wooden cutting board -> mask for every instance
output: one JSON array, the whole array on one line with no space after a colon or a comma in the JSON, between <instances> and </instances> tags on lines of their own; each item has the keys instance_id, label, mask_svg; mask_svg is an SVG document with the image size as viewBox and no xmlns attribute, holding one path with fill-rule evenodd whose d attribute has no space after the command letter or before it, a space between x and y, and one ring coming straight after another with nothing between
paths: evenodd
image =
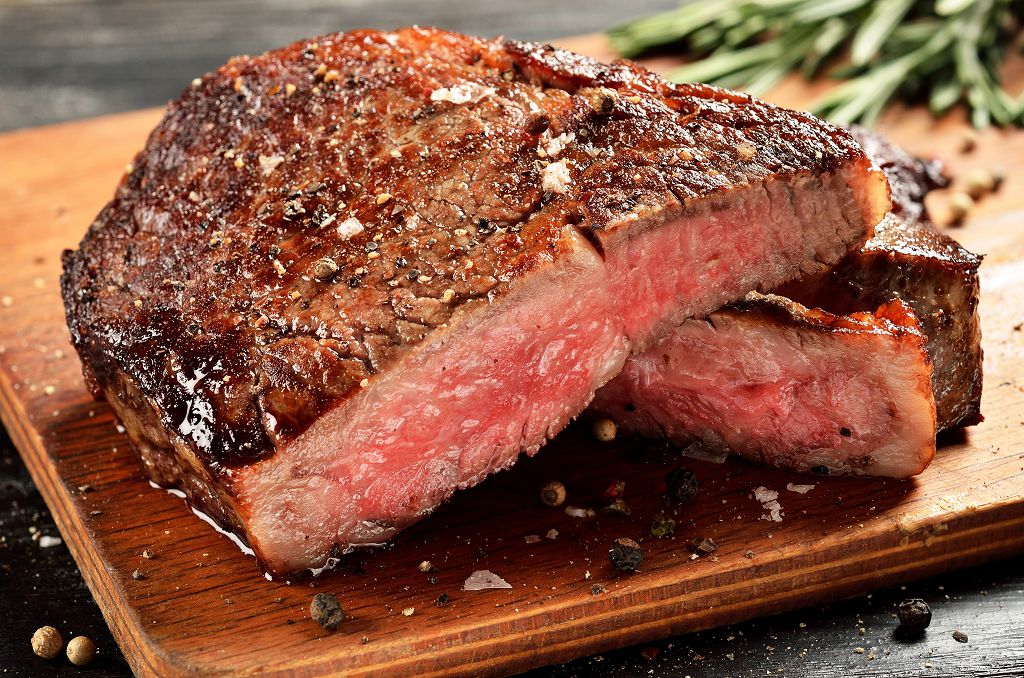
<instances>
[{"instance_id":1,"label":"wooden cutting board","mask_svg":"<svg viewBox=\"0 0 1024 678\"><path fill-rule=\"evenodd\" d=\"M628 444L599 445L581 426L567 432L537 456L457 497L431 517L399 537L390 549L369 553L316 580L267 581L250 558L192 514L181 500L147 485L107 405L89 399L65 327L57 283L62 249L75 246L161 113L151 110L1 135L0 146L0 412L125 655L140 675L280 674L308 676L342 672L357 675L503 674L665 636L796 608L1024 551L1024 298L1024 173L1016 164L1024 155L1024 132L990 130L980 135L976 151L957 153L966 129L962 112L934 122L923 110L892 110L880 127L916 153L944 156L957 176L976 166L1008 171L1000 193L984 200L956 236L972 250L984 253L981 312L986 350L985 423L946 439L932 467L910 482L810 478L731 461L723 464L689 461L701 480L700 496L681 510L668 512L679 522L675 539L651 539L650 520L665 507L660 495L667 460L653 460ZM537 502L537 488L549 478L565 482L571 506L596 507L607 484L624 479L632 515L577 519ZM316 591L336 592L349 618L336 633L325 632L308 618L308 602ZM608 544L621 535L644 542L642 572L616 576L608 562ZM789 80L769 97L787 106L804 107L821 88ZM473 570L489 569L511 583L512 589L466 592L460 587ZM751 493L758 485L780 491L784 522L767 522ZM605 41L593 36L563 42L570 48L608 59ZM691 560L689 541L708 536L720 545L715 555ZM787 483L815 483L806 495L787 491ZM1024 84L1024 62L1013 63L1010 78ZM436 565L437 572L419 572L424 559Z\"/></svg>"}]
</instances>

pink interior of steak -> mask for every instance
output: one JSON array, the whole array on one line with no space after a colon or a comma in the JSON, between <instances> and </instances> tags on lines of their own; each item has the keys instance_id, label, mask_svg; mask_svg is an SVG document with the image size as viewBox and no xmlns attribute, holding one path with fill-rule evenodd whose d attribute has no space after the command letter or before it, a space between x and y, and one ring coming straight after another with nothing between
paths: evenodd
<instances>
[{"instance_id":1,"label":"pink interior of steak","mask_svg":"<svg viewBox=\"0 0 1024 678\"><path fill-rule=\"evenodd\" d=\"M530 273L502 299L469 307L387 371L371 378L361 392L321 417L297 439L280 447L274 457L240 470L234 479L239 508L247 524L249 541L269 568L279 572L323 564L333 547L380 543L445 500L456 489L473 485L494 470L510 466L521 451L534 452L588 405L595 391L618 373L631 347L649 344L669 325L665 318L707 314L717 304L737 298L757 284L769 287L788 279L815 261L835 262L864 229L863 203L853 199L854 188L826 179L798 179L790 190L779 186L738 189L705 210L636 218L603 243L603 259L573 228L566 229L567 251L549 265ZM738 231L739 245L728 242L733 229ZM823 195L812 205L811 195Z\"/></svg>"},{"instance_id":2,"label":"pink interior of steak","mask_svg":"<svg viewBox=\"0 0 1024 678\"><path fill-rule=\"evenodd\" d=\"M862 197L856 194L863 183L852 177L824 175L800 178L792 182L769 181L751 190L739 190L701 204L670 227L647 232L614 233L604 243L614 295L642 302L627 304L621 309L628 334L644 347L648 338L664 336L670 328L703 309L713 310L755 288L765 290L792 277L798 271L808 272L819 262L835 262L846 253L843 243L855 240L863 228L860 209ZM792 247L794 232L803 249ZM834 229L822 229L820 224L831 224Z\"/></svg>"},{"instance_id":3,"label":"pink interior of steak","mask_svg":"<svg viewBox=\"0 0 1024 678\"><path fill-rule=\"evenodd\" d=\"M592 409L615 419L625 431L653 437L665 436L682 445L699 440L765 463L798 470L905 478L923 470L934 454L935 418L930 386L930 365L911 313L896 301L876 312L842 319L816 310L812 316L781 321L781 315L752 308L730 308L713 314L709 320L688 320L660 344L629 360L620 375L598 393ZM808 309L794 305L801 314Z\"/></svg>"},{"instance_id":4,"label":"pink interior of steak","mask_svg":"<svg viewBox=\"0 0 1024 678\"><path fill-rule=\"evenodd\" d=\"M375 377L360 394L318 420L307 432L268 461L241 473L242 513L250 513L250 540L268 564L283 571L322 561L332 544L378 544L437 506L456 489L474 484L491 472L511 465L521 450L532 453L587 405L594 391L619 371L629 348L608 295L605 267L584 239L568 231L574 249L561 266L549 266L499 302L474 309L433 335L397 368Z\"/></svg>"}]
</instances>

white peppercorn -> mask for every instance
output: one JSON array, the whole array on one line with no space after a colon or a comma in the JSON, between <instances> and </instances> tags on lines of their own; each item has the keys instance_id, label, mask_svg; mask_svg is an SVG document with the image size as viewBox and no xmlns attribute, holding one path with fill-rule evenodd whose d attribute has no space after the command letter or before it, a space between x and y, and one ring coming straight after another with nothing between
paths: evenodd
<instances>
[{"instance_id":1,"label":"white peppercorn","mask_svg":"<svg viewBox=\"0 0 1024 678\"><path fill-rule=\"evenodd\" d=\"M93 659L96 653L96 648L95 644L90 638L83 636L76 636L67 645L66 653L69 660L77 666L84 666L90 663Z\"/></svg>"},{"instance_id":2,"label":"white peppercorn","mask_svg":"<svg viewBox=\"0 0 1024 678\"><path fill-rule=\"evenodd\" d=\"M593 434L596 439L602 442L611 442L616 438L617 432L617 427L614 421L606 418L602 418L595 421L593 425Z\"/></svg>"},{"instance_id":3,"label":"white peppercorn","mask_svg":"<svg viewBox=\"0 0 1024 678\"><path fill-rule=\"evenodd\" d=\"M42 626L33 633L31 641L33 652L40 657L50 659L59 654L63 646L63 640L60 633L53 626Z\"/></svg>"}]
</instances>

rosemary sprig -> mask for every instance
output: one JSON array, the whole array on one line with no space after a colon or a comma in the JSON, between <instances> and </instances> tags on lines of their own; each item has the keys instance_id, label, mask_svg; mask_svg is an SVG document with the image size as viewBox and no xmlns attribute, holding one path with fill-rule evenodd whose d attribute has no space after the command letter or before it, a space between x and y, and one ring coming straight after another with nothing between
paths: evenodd
<instances>
[{"instance_id":1,"label":"rosemary sprig","mask_svg":"<svg viewBox=\"0 0 1024 678\"><path fill-rule=\"evenodd\" d=\"M873 123L891 100L926 101L935 115L941 115L960 102L967 104L973 125L1024 125L1024 94L1017 101L1002 88L999 70L1018 33L1024 13L1024 0L694 0L670 12L641 18L609 32L612 46L625 56L635 56L651 49L679 45L698 58L668 74L675 81L701 81L762 93L790 72L799 71L808 79L824 74L846 80L812 105L813 111L840 124Z\"/></svg>"}]
</instances>

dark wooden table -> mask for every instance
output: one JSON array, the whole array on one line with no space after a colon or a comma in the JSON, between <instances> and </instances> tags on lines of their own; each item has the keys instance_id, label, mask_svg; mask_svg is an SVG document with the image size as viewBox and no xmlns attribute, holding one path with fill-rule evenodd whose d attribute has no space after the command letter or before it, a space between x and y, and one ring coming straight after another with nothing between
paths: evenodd
<instances>
[{"instance_id":1,"label":"dark wooden table","mask_svg":"<svg viewBox=\"0 0 1024 678\"><path fill-rule=\"evenodd\" d=\"M675 0L596 0L592 2L537 0L403 0L273 1L181 0L172 2L0 0L0 131L156 105L174 96L197 74L216 67L232 54L261 51L304 37L344 28L431 24L472 33L540 40L603 29L633 14L674 6ZM532 672L533 676L888 676L1024 676L1024 559L1014 559L834 604L622 650ZM40 535L58 536L54 523L5 432L0 429L0 674L123 676L130 672L65 546L40 547ZM59 627L67 638L84 633L96 640L101 652L93 666L77 670L64 659L46 662L35 657L28 646L32 631L45 623ZM896 603L911 595L931 602L935 619L925 638L910 642L894 638ZM959 628L970 636L966 644L955 641L951 633Z\"/></svg>"}]
</instances>

